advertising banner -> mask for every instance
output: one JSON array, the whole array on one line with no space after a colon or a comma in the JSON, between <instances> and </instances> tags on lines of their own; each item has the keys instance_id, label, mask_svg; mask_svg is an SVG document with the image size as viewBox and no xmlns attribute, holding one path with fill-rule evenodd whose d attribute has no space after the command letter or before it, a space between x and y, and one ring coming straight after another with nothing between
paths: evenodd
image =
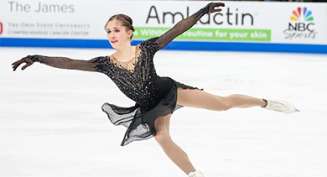
<instances>
[{"instance_id":1,"label":"advertising banner","mask_svg":"<svg viewBox=\"0 0 327 177\"><path fill-rule=\"evenodd\" d=\"M106 41L107 36L104 30L104 25L109 17L115 14L121 13L129 15L133 20L135 29L134 38L136 42L160 35L174 26L177 22L190 16L208 3L203 1L115 1L97 0L89 1L67 0L5 0L0 2L0 46L77 47L110 47ZM296 51L326 53L327 39L327 3L293 3L271 2L232 2L228 1L221 12L205 15L192 28L176 38L168 48L175 49L202 50L244 50L241 48L257 51Z\"/></svg>"}]
</instances>

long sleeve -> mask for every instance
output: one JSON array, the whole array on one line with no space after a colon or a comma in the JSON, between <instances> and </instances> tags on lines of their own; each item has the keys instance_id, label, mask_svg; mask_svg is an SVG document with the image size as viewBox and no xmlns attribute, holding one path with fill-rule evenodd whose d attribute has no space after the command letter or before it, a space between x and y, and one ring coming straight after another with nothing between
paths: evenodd
<instances>
[{"instance_id":1,"label":"long sleeve","mask_svg":"<svg viewBox=\"0 0 327 177\"><path fill-rule=\"evenodd\" d=\"M174 26L169 30L163 34L158 38L157 38L155 42L159 45L160 48L162 48L179 35L183 33L195 25L198 20L209 11L209 7L207 6L206 6L187 18L180 21Z\"/></svg>"},{"instance_id":2,"label":"long sleeve","mask_svg":"<svg viewBox=\"0 0 327 177\"><path fill-rule=\"evenodd\" d=\"M86 71L96 71L97 59L98 58L94 58L90 60L77 60L64 57L51 57L47 56L37 55L37 61L39 61L39 62L56 68L65 69L79 70Z\"/></svg>"}]
</instances>

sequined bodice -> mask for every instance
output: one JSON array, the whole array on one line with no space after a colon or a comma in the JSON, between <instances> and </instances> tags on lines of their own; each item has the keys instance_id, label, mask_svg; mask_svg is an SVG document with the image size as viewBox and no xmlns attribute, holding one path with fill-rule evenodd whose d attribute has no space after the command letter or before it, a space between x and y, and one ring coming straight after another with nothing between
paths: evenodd
<instances>
[{"instance_id":1,"label":"sequined bodice","mask_svg":"<svg viewBox=\"0 0 327 177\"><path fill-rule=\"evenodd\" d=\"M103 56L97 58L97 71L105 74L110 77L120 90L127 96L139 104L145 106L154 104L155 99L159 95L156 94L159 88L156 87L156 83L160 78L156 73L153 61L154 54L159 48L149 40L139 44L140 51L138 56L137 56L135 65L133 71L128 70L120 66L113 62L109 56Z\"/></svg>"}]
</instances>

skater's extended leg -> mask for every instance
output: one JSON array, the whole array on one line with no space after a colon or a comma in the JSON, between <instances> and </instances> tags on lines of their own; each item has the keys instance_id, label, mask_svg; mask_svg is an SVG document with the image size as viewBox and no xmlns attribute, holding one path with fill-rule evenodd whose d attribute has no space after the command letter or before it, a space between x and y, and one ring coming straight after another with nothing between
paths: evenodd
<instances>
[{"instance_id":1,"label":"skater's extended leg","mask_svg":"<svg viewBox=\"0 0 327 177\"><path fill-rule=\"evenodd\" d=\"M156 132L155 138L158 143L159 143L163 150L166 154L181 170L185 172L185 174L189 174L190 172L195 171L195 170L188 156L178 145L173 142L170 136L169 131L169 123L171 115L171 114L164 116L157 119L156 118L155 125Z\"/></svg>"},{"instance_id":2,"label":"skater's extended leg","mask_svg":"<svg viewBox=\"0 0 327 177\"><path fill-rule=\"evenodd\" d=\"M258 106L264 107L266 105L266 101L263 99L261 99L249 96L237 94L235 94L227 96L220 96L209 93L202 90L192 89L186 89L178 88L177 104L184 106L203 108L211 110L227 110L231 108L237 107L242 108Z\"/></svg>"},{"instance_id":3,"label":"skater's extended leg","mask_svg":"<svg viewBox=\"0 0 327 177\"><path fill-rule=\"evenodd\" d=\"M284 101L279 101L262 99L245 95L234 94L227 96L220 96L211 94L202 90L194 89L186 89L178 88L177 104L184 106L188 106L192 107L203 108L211 110L217 110L221 111L236 107L241 108L253 107L258 106L266 108L266 109L280 112L289 113L298 112L299 110L289 103Z\"/></svg>"}]
</instances>

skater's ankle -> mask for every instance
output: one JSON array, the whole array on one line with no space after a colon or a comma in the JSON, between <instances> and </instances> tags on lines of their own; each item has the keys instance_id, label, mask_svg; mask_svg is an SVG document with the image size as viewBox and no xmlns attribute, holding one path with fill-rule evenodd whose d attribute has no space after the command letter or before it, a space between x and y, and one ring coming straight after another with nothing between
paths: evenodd
<instances>
[{"instance_id":1,"label":"skater's ankle","mask_svg":"<svg viewBox=\"0 0 327 177\"><path fill-rule=\"evenodd\" d=\"M261 100L265 103L264 104L260 106L263 108L267 107L268 103L269 102L265 99L263 99Z\"/></svg>"}]
</instances>

